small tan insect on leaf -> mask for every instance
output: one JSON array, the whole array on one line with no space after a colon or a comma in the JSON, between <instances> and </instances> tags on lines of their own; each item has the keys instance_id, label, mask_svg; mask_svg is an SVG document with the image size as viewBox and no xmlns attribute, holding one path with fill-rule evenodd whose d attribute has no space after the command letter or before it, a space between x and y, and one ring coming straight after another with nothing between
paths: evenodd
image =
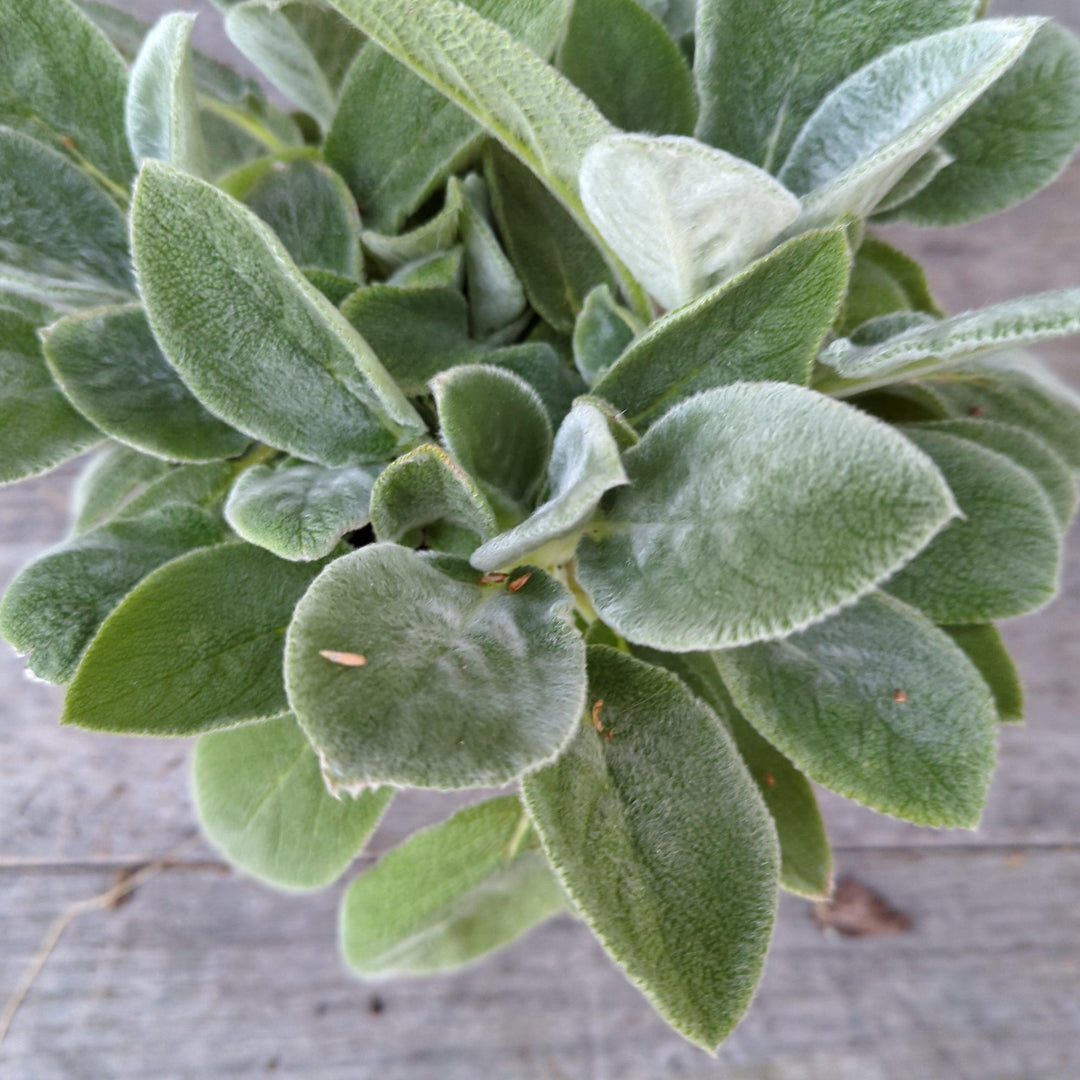
<instances>
[{"instance_id":1,"label":"small tan insect on leaf","mask_svg":"<svg viewBox=\"0 0 1080 1080\"><path fill-rule=\"evenodd\" d=\"M530 572L517 578L507 586L510 592L515 593L521 590L527 583L531 579L532 573Z\"/></svg>"},{"instance_id":2,"label":"small tan insect on leaf","mask_svg":"<svg viewBox=\"0 0 1080 1080\"><path fill-rule=\"evenodd\" d=\"M343 652L331 650L320 650L320 655L329 661L342 666L351 667L361 667L366 665L367 661L365 656L357 653Z\"/></svg>"},{"instance_id":3,"label":"small tan insect on leaf","mask_svg":"<svg viewBox=\"0 0 1080 1080\"><path fill-rule=\"evenodd\" d=\"M500 584L506 581L509 575L505 573L497 572L485 573L480 579L480 584L486 585L493 584Z\"/></svg>"}]
</instances>

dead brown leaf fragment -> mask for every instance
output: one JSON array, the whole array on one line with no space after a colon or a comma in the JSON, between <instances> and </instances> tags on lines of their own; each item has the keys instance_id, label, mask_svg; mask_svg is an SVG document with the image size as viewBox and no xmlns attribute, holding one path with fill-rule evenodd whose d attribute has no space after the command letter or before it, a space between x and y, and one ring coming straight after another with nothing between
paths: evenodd
<instances>
[{"instance_id":1,"label":"dead brown leaf fragment","mask_svg":"<svg viewBox=\"0 0 1080 1080\"><path fill-rule=\"evenodd\" d=\"M532 577L532 573L530 572L518 577L507 586L510 592L515 593L522 589Z\"/></svg>"},{"instance_id":2,"label":"dead brown leaf fragment","mask_svg":"<svg viewBox=\"0 0 1080 1080\"><path fill-rule=\"evenodd\" d=\"M911 930L914 924L911 917L893 907L885 898L856 879L848 877L838 881L831 899L814 903L811 910L812 917L820 928L834 930L846 936L894 936Z\"/></svg>"}]
</instances>

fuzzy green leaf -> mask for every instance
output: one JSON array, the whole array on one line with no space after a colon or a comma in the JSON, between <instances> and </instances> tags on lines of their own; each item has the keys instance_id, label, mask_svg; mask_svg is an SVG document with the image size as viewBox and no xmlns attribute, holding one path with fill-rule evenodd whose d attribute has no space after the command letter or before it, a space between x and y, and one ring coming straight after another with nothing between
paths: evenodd
<instances>
[{"instance_id":1,"label":"fuzzy green leaf","mask_svg":"<svg viewBox=\"0 0 1080 1080\"><path fill-rule=\"evenodd\" d=\"M469 306L460 292L448 287L424 288L376 284L356 291L342 305L342 314L377 354L387 370L405 392L413 395L421 393L431 378L450 368L479 360L486 350L483 345L471 339L468 333Z\"/></svg>"},{"instance_id":2,"label":"fuzzy green leaf","mask_svg":"<svg viewBox=\"0 0 1080 1080\"><path fill-rule=\"evenodd\" d=\"M231 492L225 510L227 521L242 538L284 559L299 561L319 560L329 555L344 535L366 525L370 519L371 491L379 470L374 467L351 466L331 468L288 460L275 468L257 466L244 472Z\"/></svg>"},{"instance_id":3,"label":"fuzzy green leaf","mask_svg":"<svg viewBox=\"0 0 1080 1080\"><path fill-rule=\"evenodd\" d=\"M484 182L477 176L470 176L463 182L462 215L462 236L464 240L470 311L470 328L476 337L485 338L515 322L525 313L528 304L524 288L507 256L500 245L491 222L490 204Z\"/></svg>"},{"instance_id":4,"label":"fuzzy green leaf","mask_svg":"<svg viewBox=\"0 0 1080 1080\"><path fill-rule=\"evenodd\" d=\"M383 272L394 271L418 260L445 251L460 240L463 204L463 188L458 182L447 185L443 203L439 210L417 227L401 234L387 235L366 228L362 234L362 242L365 250L377 268Z\"/></svg>"},{"instance_id":5,"label":"fuzzy green leaf","mask_svg":"<svg viewBox=\"0 0 1080 1080\"><path fill-rule=\"evenodd\" d=\"M360 222L355 203L342 178L321 163L302 159L272 167L244 198L247 205L272 228L296 264L304 268L315 267L355 280L362 276L360 253Z\"/></svg>"},{"instance_id":6,"label":"fuzzy green leaf","mask_svg":"<svg viewBox=\"0 0 1080 1080\"><path fill-rule=\"evenodd\" d=\"M942 138L942 147L954 160L901 209L902 218L923 225L957 225L1007 208L1029 197L1054 180L1080 142L1080 45L1075 36L1060 26L1048 24L1041 28L1017 64L986 92Z\"/></svg>"},{"instance_id":7,"label":"fuzzy green leaf","mask_svg":"<svg viewBox=\"0 0 1080 1080\"><path fill-rule=\"evenodd\" d=\"M952 157L940 148L940 145L935 145L928 150L903 176L878 203L871 218L876 223L886 223L894 221L901 217L899 209L926 188L941 171L953 161Z\"/></svg>"},{"instance_id":8,"label":"fuzzy green leaf","mask_svg":"<svg viewBox=\"0 0 1080 1080\"><path fill-rule=\"evenodd\" d=\"M918 381L916 386L951 415L985 419L1021 427L1042 439L1075 471L1080 471L1080 401L1071 390L1056 380L1029 355L1018 353L996 357L971 370Z\"/></svg>"},{"instance_id":9,"label":"fuzzy green leaf","mask_svg":"<svg viewBox=\"0 0 1080 1080\"><path fill-rule=\"evenodd\" d=\"M0 486L46 472L101 441L102 433L74 409L54 382L46 364L35 326L13 311L0 308Z\"/></svg>"},{"instance_id":10,"label":"fuzzy green leaf","mask_svg":"<svg viewBox=\"0 0 1080 1080\"><path fill-rule=\"evenodd\" d=\"M590 385L599 379L627 349L643 329L632 315L617 304L609 286L600 285L590 292L574 326L573 345L575 363L582 376Z\"/></svg>"},{"instance_id":11,"label":"fuzzy green leaf","mask_svg":"<svg viewBox=\"0 0 1080 1080\"><path fill-rule=\"evenodd\" d=\"M165 161L180 169L199 175L207 175L208 165L200 120L190 40L195 17L178 11L163 17L148 34L133 64L126 99L126 127L129 143L136 161L149 158Z\"/></svg>"},{"instance_id":12,"label":"fuzzy green leaf","mask_svg":"<svg viewBox=\"0 0 1080 1080\"><path fill-rule=\"evenodd\" d=\"M1061 532L1048 496L1032 474L1001 454L962 438L916 425L905 427L904 434L935 461L953 492L963 516L940 533L929 546L885 585L886 590L941 624L983 623L1030 612L1048 603L1057 593L1061 560Z\"/></svg>"},{"instance_id":13,"label":"fuzzy green leaf","mask_svg":"<svg viewBox=\"0 0 1080 1080\"><path fill-rule=\"evenodd\" d=\"M422 433L424 424L370 349L337 310L301 275L269 228L240 204L204 183L157 162L147 162L139 178L132 211L135 261L150 323L166 356L198 398L225 421L269 444L330 466L386 460Z\"/></svg>"},{"instance_id":14,"label":"fuzzy green leaf","mask_svg":"<svg viewBox=\"0 0 1080 1080\"><path fill-rule=\"evenodd\" d=\"M999 720L1004 723L1014 724L1023 723L1024 707L1024 696L1019 674L1005 646L1000 634L993 625L973 625L947 626L941 627L964 652L983 678L994 698Z\"/></svg>"},{"instance_id":15,"label":"fuzzy green leaf","mask_svg":"<svg viewBox=\"0 0 1080 1080\"><path fill-rule=\"evenodd\" d=\"M458 244L444 252L437 252L406 264L394 272L387 280L387 284L409 288L452 288L459 291L464 287L465 277L464 247Z\"/></svg>"},{"instance_id":16,"label":"fuzzy green leaf","mask_svg":"<svg viewBox=\"0 0 1080 1080\"><path fill-rule=\"evenodd\" d=\"M757 644L715 656L734 699L748 720L813 779L876 810L925 825L975 827L979 821L996 759L996 719L991 695L966 655L917 611L877 593L812 628L783 641Z\"/></svg>"},{"instance_id":17,"label":"fuzzy green leaf","mask_svg":"<svg viewBox=\"0 0 1080 1080\"><path fill-rule=\"evenodd\" d=\"M361 51L341 90L339 107L327 136L326 160L345 176L371 228L395 233L441 184L475 154L485 138L477 120L378 46L370 45ZM549 56L564 24L567 0L536 0L525 5L515 0L470 0L470 7L506 29L541 57Z\"/></svg>"},{"instance_id":18,"label":"fuzzy green leaf","mask_svg":"<svg viewBox=\"0 0 1080 1080\"><path fill-rule=\"evenodd\" d=\"M244 0L229 7L225 19L226 32L233 43L288 99L315 118L325 130L331 123L336 107L336 95L327 76L301 33L288 17L282 5L274 0ZM347 33L349 29L345 24L341 30Z\"/></svg>"},{"instance_id":19,"label":"fuzzy green leaf","mask_svg":"<svg viewBox=\"0 0 1080 1080\"><path fill-rule=\"evenodd\" d=\"M159 458L140 453L124 445L110 443L101 451L93 455L80 473L71 495L72 534L83 533L116 515L127 502L169 471L171 465Z\"/></svg>"},{"instance_id":20,"label":"fuzzy green leaf","mask_svg":"<svg viewBox=\"0 0 1080 1080\"><path fill-rule=\"evenodd\" d=\"M469 562L479 570L493 571L524 561L526 556L541 549L565 547L567 559L572 556L578 534L588 523L605 492L628 482L620 459L619 448L609 429L607 419L599 409L587 402L579 402L571 411L555 437L549 467L549 498L522 523L488 541L472 554ZM540 558L540 562L558 564L566 559Z\"/></svg>"},{"instance_id":21,"label":"fuzzy green leaf","mask_svg":"<svg viewBox=\"0 0 1080 1080\"><path fill-rule=\"evenodd\" d=\"M66 148L116 183L127 185L134 170L124 128L124 104L128 78L124 62L93 24L69 0L5 0L0 7L0 123L19 128L57 148ZM0 165L0 177L9 174L6 165Z\"/></svg>"},{"instance_id":22,"label":"fuzzy green leaf","mask_svg":"<svg viewBox=\"0 0 1080 1080\"><path fill-rule=\"evenodd\" d=\"M4 223L0 243L0 287L46 303L73 306L117 302L132 298L133 286L128 255L127 226L122 212L95 182L63 156L19 132L0 127L0 222Z\"/></svg>"},{"instance_id":23,"label":"fuzzy green leaf","mask_svg":"<svg viewBox=\"0 0 1080 1080\"><path fill-rule=\"evenodd\" d=\"M63 684L72 678L86 649L108 615L138 583L159 566L195 548L220 543L227 531L220 519L195 505L172 504L135 518L112 521L61 544L25 567L8 588L0 605L0 632L20 653L27 654L27 666L40 679ZM158 632L172 632L161 623Z\"/></svg>"},{"instance_id":24,"label":"fuzzy green leaf","mask_svg":"<svg viewBox=\"0 0 1080 1080\"><path fill-rule=\"evenodd\" d=\"M472 477L491 503L503 527L521 520L529 510L545 476L552 445L552 427L538 394L521 378L494 366L476 364L459 366L438 376L432 383L438 412L443 443L456 462Z\"/></svg>"},{"instance_id":25,"label":"fuzzy green leaf","mask_svg":"<svg viewBox=\"0 0 1080 1080\"><path fill-rule=\"evenodd\" d=\"M768 0L700 0L695 69L702 105L697 137L773 172L784 162L798 134L827 94L865 65L894 46L968 23L975 13L975 0L907 0L898 4L867 0Z\"/></svg>"},{"instance_id":26,"label":"fuzzy green leaf","mask_svg":"<svg viewBox=\"0 0 1080 1080\"><path fill-rule=\"evenodd\" d=\"M947 367L1010 347L1018 347L1080 333L1080 288L1050 292L1006 301L986 308L968 312L942 321L917 326L875 344L857 344L849 339L838 340L823 351L820 360L845 378L860 379L882 375L919 365L919 370Z\"/></svg>"},{"instance_id":27,"label":"fuzzy green leaf","mask_svg":"<svg viewBox=\"0 0 1080 1080\"><path fill-rule=\"evenodd\" d=\"M1076 510L1078 493L1076 478L1061 457L1041 438L1022 428L985 419L965 417L957 419L919 424L919 429L941 432L969 440L1009 458L1032 475L1047 496L1063 531L1067 528Z\"/></svg>"},{"instance_id":28,"label":"fuzzy green leaf","mask_svg":"<svg viewBox=\"0 0 1080 1080\"><path fill-rule=\"evenodd\" d=\"M832 886L832 860L824 825L811 784L799 770L752 727L738 710L722 680L713 655L708 653L663 653L638 646L633 649L635 655L678 676L690 690L714 711L732 736L741 757L758 787L776 827L781 853L781 885L790 892L811 898L822 898L830 893Z\"/></svg>"},{"instance_id":29,"label":"fuzzy green leaf","mask_svg":"<svg viewBox=\"0 0 1080 1080\"><path fill-rule=\"evenodd\" d=\"M594 386L595 392L621 410L634 428L643 428L682 401L701 391L740 381L775 381L807 385L814 360L843 302L849 276L850 256L844 231L839 229L799 236L700 299L653 323Z\"/></svg>"},{"instance_id":30,"label":"fuzzy green leaf","mask_svg":"<svg viewBox=\"0 0 1080 1080\"><path fill-rule=\"evenodd\" d=\"M799 201L766 173L744 161L689 138L674 136L614 135L597 142L584 156L580 181L582 201L601 236L656 301L667 310L688 303L762 253L799 215Z\"/></svg>"},{"instance_id":31,"label":"fuzzy green leaf","mask_svg":"<svg viewBox=\"0 0 1080 1080\"><path fill-rule=\"evenodd\" d=\"M437 973L466 964L509 943L536 924L563 910L566 902L517 796L505 796L463 809L449 819L413 835L358 878L347 891L341 911L342 952L349 967L366 979Z\"/></svg>"},{"instance_id":32,"label":"fuzzy green leaf","mask_svg":"<svg viewBox=\"0 0 1080 1080\"><path fill-rule=\"evenodd\" d=\"M492 146L486 158L486 173L492 196L494 210L506 248L532 305L548 324L569 334L589 292L600 284L615 285L615 279L594 242L563 207L523 165L500 147Z\"/></svg>"},{"instance_id":33,"label":"fuzzy green leaf","mask_svg":"<svg viewBox=\"0 0 1080 1080\"><path fill-rule=\"evenodd\" d=\"M51 327L44 339L45 356L53 374L66 396L78 410L104 432L144 452L177 461L204 462L240 455L250 443L250 438L233 429L208 412L190 392L162 354L140 305L95 309L66 318Z\"/></svg>"},{"instance_id":34,"label":"fuzzy green leaf","mask_svg":"<svg viewBox=\"0 0 1080 1080\"><path fill-rule=\"evenodd\" d=\"M557 57L557 67L586 95L615 126L628 131L684 135L692 134L697 116L697 104L693 82L686 58L660 22L635 0L574 0Z\"/></svg>"},{"instance_id":35,"label":"fuzzy green leaf","mask_svg":"<svg viewBox=\"0 0 1080 1080\"><path fill-rule=\"evenodd\" d=\"M956 514L956 505L933 463L889 426L799 386L768 384L736 384L702 393L671 410L622 458L631 484L607 495L598 519L578 546L577 576L604 621L632 642L677 652L728 647L791 633L856 600L914 556Z\"/></svg>"},{"instance_id":36,"label":"fuzzy green leaf","mask_svg":"<svg viewBox=\"0 0 1080 1080\"><path fill-rule=\"evenodd\" d=\"M523 794L546 850L566 890L609 953L662 1014L683 1035L711 1052L736 1024L749 1003L761 971L773 923L780 861L775 833L765 807L732 742L715 715L670 674L611 649L595 646L589 648L589 694L604 732L585 724L556 764L524 778Z\"/></svg>"},{"instance_id":37,"label":"fuzzy green leaf","mask_svg":"<svg viewBox=\"0 0 1080 1080\"><path fill-rule=\"evenodd\" d=\"M803 227L830 224L848 215L866 217L962 114L1017 61L1043 22L1032 18L982 21L898 46L863 68L830 93L805 124L779 174L780 180L803 199Z\"/></svg>"},{"instance_id":38,"label":"fuzzy green leaf","mask_svg":"<svg viewBox=\"0 0 1080 1080\"><path fill-rule=\"evenodd\" d=\"M856 254L842 320L839 326L840 333L849 334L872 319L902 311L924 312L939 318L945 315L931 296L925 272L912 258L874 237L867 237Z\"/></svg>"},{"instance_id":39,"label":"fuzzy green leaf","mask_svg":"<svg viewBox=\"0 0 1080 1080\"><path fill-rule=\"evenodd\" d=\"M472 478L454 463L444 451L435 446L425 445L397 459L383 471L373 488L371 500L371 519L378 540L399 542L412 546L424 540L429 547L467 557L480 544L498 531L495 517L487 500Z\"/></svg>"},{"instance_id":40,"label":"fuzzy green leaf","mask_svg":"<svg viewBox=\"0 0 1080 1080\"><path fill-rule=\"evenodd\" d=\"M584 645L570 618L570 593L539 569L515 591L502 584L484 585L468 563L445 556L423 555L387 543L367 546L330 564L300 603L288 634L286 674L291 705L322 759L328 782L345 788L375 783L444 789L500 785L554 757L570 737L583 708L585 692ZM339 654L366 658L363 664L334 662Z\"/></svg>"},{"instance_id":41,"label":"fuzzy green leaf","mask_svg":"<svg viewBox=\"0 0 1080 1080\"><path fill-rule=\"evenodd\" d=\"M509 371L518 376L535 390L547 412L553 431L557 430L570 411L575 401L587 388L578 376L563 360L552 345L538 341L528 342L495 350L484 357L484 363Z\"/></svg>"},{"instance_id":42,"label":"fuzzy green leaf","mask_svg":"<svg viewBox=\"0 0 1080 1080\"><path fill-rule=\"evenodd\" d=\"M592 229L578 196L578 174L587 148L614 130L592 103L514 34L454 0L426 0L421 7L411 0L329 0L385 50L415 72L482 125L536 174L585 229ZM545 5L541 14L561 16L564 6ZM536 9L518 4L525 11Z\"/></svg>"},{"instance_id":43,"label":"fuzzy green leaf","mask_svg":"<svg viewBox=\"0 0 1080 1080\"><path fill-rule=\"evenodd\" d=\"M316 754L292 714L239 728L203 735L197 743L192 766L196 807L204 833L232 864L274 886L292 890L318 889L332 883L345 871L379 821L393 794L387 789L365 792L354 798L337 799L326 789Z\"/></svg>"},{"instance_id":44,"label":"fuzzy green leaf","mask_svg":"<svg viewBox=\"0 0 1080 1080\"><path fill-rule=\"evenodd\" d=\"M286 562L257 547L239 542L191 552L161 567L143 580L105 620L86 652L68 692L61 723L118 734L166 736L186 736L282 715L288 710L282 676L282 659L286 628L299 599L322 568L320 564Z\"/></svg>"}]
</instances>

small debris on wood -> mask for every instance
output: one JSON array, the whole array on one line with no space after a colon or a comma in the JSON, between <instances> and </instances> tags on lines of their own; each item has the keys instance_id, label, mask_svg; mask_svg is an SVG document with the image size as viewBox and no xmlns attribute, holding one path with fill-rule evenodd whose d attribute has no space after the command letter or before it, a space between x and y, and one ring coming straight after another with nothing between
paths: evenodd
<instances>
[{"instance_id":1,"label":"small debris on wood","mask_svg":"<svg viewBox=\"0 0 1080 1080\"><path fill-rule=\"evenodd\" d=\"M365 656L360 654L327 650L320 650L320 655L329 661L342 666L351 667L360 667L366 665L367 661Z\"/></svg>"},{"instance_id":2,"label":"small debris on wood","mask_svg":"<svg viewBox=\"0 0 1080 1080\"><path fill-rule=\"evenodd\" d=\"M831 900L816 902L812 907L811 916L822 930L834 930L846 936L858 937L869 936L894 936L911 930L915 926L911 917L893 907L881 895L855 879L848 877L838 881Z\"/></svg>"},{"instance_id":3,"label":"small debris on wood","mask_svg":"<svg viewBox=\"0 0 1080 1080\"><path fill-rule=\"evenodd\" d=\"M368 1006L368 1011L373 1015L379 1015L383 1013L386 1007L384 1000L379 995L374 995L369 999Z\"/></svg>"},{"instance_id":4,"label":"small debris on wood","mask_svg":"<svg viewBox=\"0 0 1080 1080\"><path fill-rule=\"evenodd\" d=\"M107 910L116 911L132 901L135 894L135 886L129 884L144 867L138 866L128 866L117 871L112 880L112 886L108 894L109 898L104 905Z\"/></svg>"}]
</instances>

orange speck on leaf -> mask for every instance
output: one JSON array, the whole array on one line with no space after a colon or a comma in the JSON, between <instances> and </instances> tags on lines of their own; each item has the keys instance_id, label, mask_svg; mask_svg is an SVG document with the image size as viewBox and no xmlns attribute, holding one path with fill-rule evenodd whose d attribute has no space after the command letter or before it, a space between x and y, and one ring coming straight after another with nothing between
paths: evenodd
<instances>
[{"instance_id":1,"label":"orange speck on leaf","mask_svg":"<svg viewBox=\"0 0 1080 1080\"><path fill-rule=\"evenodd\" d=\"M763 777L763 781L766 786L770 788L774 787L776 782L775 777L770 773L765 773Z\"/></svg>"},{"instance_id":2,"label":"orange speck on leaf","mask_svg":"<svg viewBox=\"0 0 1080 1080\"><path fill-rule=\"evenodd\" d=\"M604 729L600 718L600 714L604 706L604 699L598 699L594 704L591 711L592 723L597 732L602 733Z\"/></svg>"},{"instance_id":3,"label":"orange speck on leaf","mask_svg":"<svg viewBox=\"0 0 1080 1080\"><path fill-rule=\"evenodd\" d=\"M509 591L515 593L524 587L531 578L532 574L531 572L523 575L511 582L508 586Z\"/></svg>"},{"instance_id":4,"label":"orange speck on leaf","mask_svg":"<svg viewBox=\"0 0 1080 1080\"><path fill-rule=\"evenodd\" d=\"M507 580L509 574L503 573L495 572L493 573L487 573L482 576L479 583L485 585L492 584L501 584Z\"/></svg>"},{"instance_id":5,"label":"orange speck on leaf","mask_svg":"<svg viewBox=\"0 0 1080 1080\"><path fill-rule=\"evenodd\" d=\"M331 662L342 666L351 667L361 667L366 665L367 661L366 657L360 654L330 650L320 650L320 655L324 658Z\"/></svg>"},{"instance_id":6,"label":"orange speck on leaf","mask_svg":"<svg viewBox=\"0 0 1080 1080\"><path fill-rule=\"evenodd\" d=\"M901 689L896 689L893 694L893 700L897 703L906 703L908 699L907 693Z\"/></svg>"}]
</instances>

